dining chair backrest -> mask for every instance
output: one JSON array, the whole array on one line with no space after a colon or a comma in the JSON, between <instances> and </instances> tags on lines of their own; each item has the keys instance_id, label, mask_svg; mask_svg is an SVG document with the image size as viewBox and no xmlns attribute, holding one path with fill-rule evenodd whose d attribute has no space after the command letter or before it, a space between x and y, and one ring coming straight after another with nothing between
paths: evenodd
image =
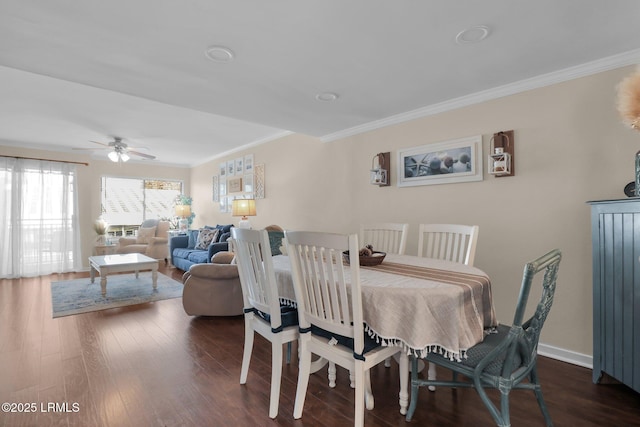
<instances>
[{"instance_id":1,"label":"dining chair backrest","mask_svg":"<svg viewBox=\"0 0 640 427\"><path fill-rule=\"evenodd\" d=\"M253 230L234 227L231 229L236 261L242 287L245 309L253 308L269 315L272 329L278 329L282 325L279 298L267 230Z\"/></svg>"},{"instance_id":2,"label":"dining chair backrest","mask_svg":"<svg viewBox=\"0 0 640 427\"><path fill-rule=\"evenodd\" d=\"M422 257L438 259L461 263L472 266L474 262L479 227L475 225L443 224L420 224L419 229L418 256Z\"/></svg>"},{"instance_id":3,"label":"dining chair backrest","mask_svg":"<svg viewBox=\"0 0 640 427\"><path fill-rule=\"evenodd\" d=\"M358 243L357 234L347 235L300 231L287 231L286 236L291 263L296 300L298 307L299 322L301 331L310 328L311 324L326 331L354 339L354 353L362 355L364 344L362 307L358 257L352 257L349 265L343 265L343 252L358 253ZM356 330L355 325L360 325Z\"/></svg>"},{"instance_id":4,"label":"dining chair backrest","mask_svg":"<svg viewBox=\"0 0 640 427\"><path fill-rule=\"evenodd\" d=\"M407 236L408 232L409 224L405 223L376 223L374 224L362 224L360 227L359 237L358 235L360 245L364 246L369 244L373 246L374 250L394 254L402 255L405 253Z\"/></svg>"}]
</instances>

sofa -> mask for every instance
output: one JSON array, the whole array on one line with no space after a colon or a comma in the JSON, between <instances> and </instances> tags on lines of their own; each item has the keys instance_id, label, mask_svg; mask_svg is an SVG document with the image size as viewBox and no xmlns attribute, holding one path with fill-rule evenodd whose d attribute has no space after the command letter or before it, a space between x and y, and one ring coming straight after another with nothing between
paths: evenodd
<instances>
[{"instance_id":1,"label":"sofa","mask_svg":"<svg viewBox=\"0 0 640 427\"><path fill-rule=\"evenodd\" d=\"M200 229L188 230L186 235L174 236L169 240L169 250L172 264L177 268L184 271L189 271L190 267L196 264L204 264L211 263L211 259L216 253L229 250L229 245L227 241L231 235L230 231L234 224L226 225L206 226Z\"/></svg>"},{"instance_id":2,"label":"sofa","mask_svg":"<svg viewBox=\"0 0 640 427\"><path fill-rule=\"evenodd\" d=\"M243 295L237 265L230 264L235 256L229 252L222 251L213 255L211 263L193 265L183 276L183 292L182 301L185 312L189 315L196 316L234 316L243 314Z\"/></svg>"},{"instance_id":3,"label":"sofa","mask_svg":"<svg viewBox=\"0 0 640 427\"><path fill-rule=\"evenodd\" d=\"M116 253L121 254L140 253L155 259L162 260L167 260L168 254L167 250L168 236L168 232L170 225L169 221L160 221L157 219L148 219L143 222L137 232L137 237L121 237L118 242Z\"/></svg>"}]
</instances>

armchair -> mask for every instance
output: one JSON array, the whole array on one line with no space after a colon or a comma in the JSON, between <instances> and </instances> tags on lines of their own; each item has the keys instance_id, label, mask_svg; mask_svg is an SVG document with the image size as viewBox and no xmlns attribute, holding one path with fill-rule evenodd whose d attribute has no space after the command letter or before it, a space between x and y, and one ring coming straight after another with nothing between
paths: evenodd
<instances>
[{"instance_id":1,"label":"armchair","mask_svg":"<svg viewBox=\"0 0 640 427\"><path fill-rule=\"evenodd\" d=\"M116 253L121 254L136 253L140 253L155 259L162 259L166 261L168 256L168 231L171 224L167 221L160 221L156 219L145 220L141 225L137 237L120 237Z\"/></svg>"},{"instance_id":2,"label":"armchair","mask_svg":"<svg viewBox=\"0 0 640 427\"><path fill-rule=\"evenodd\" d=\"M192 265L184 274L182 280L184 285L182 301L185 312L193 316L234 316L243 314L243 294L237 264L227 264L234 256L226 252L220 252L213 257L212 263Z\"/></svg>"}]
</instances>

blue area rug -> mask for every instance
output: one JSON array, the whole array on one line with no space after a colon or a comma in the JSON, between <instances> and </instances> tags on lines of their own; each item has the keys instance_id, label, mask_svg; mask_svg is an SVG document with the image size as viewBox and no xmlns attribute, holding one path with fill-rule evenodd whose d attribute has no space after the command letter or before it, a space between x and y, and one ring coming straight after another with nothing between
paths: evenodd
<instances>
[{"instance_id":1,"label":"blue area rug","mask_svg":"<svg viewBox=\"0 0 640 427\"><path fill-rule=\"evenodd\" d=\"M101 296L100 276L96 277L93 285L89 277L80 279L52 282L51 286L53 318L88 312L120 307L173 298L182 297L183 284L158 272L157 289L153 289L152 285L151 272L141 272L137 280L134 274L116 274L107 276L107 293L105 297Z\"/></svg>"}]
</instances>

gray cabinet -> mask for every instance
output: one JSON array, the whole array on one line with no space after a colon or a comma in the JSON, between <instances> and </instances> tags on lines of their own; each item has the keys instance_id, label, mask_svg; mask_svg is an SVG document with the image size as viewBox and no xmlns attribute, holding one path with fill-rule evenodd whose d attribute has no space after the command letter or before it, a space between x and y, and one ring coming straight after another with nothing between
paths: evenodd
<instances>
[{"instance_id":1,"label":"gray cabinet","mask_svg":"<svg viewBox=\"0 0 640 427\"><path fill-rule=\"evenodd\" d=\"M640 392L640 198L588 202L591 206L593 263L593 382L599 382L603 372Z\"/></svg>"}]
</instances>

